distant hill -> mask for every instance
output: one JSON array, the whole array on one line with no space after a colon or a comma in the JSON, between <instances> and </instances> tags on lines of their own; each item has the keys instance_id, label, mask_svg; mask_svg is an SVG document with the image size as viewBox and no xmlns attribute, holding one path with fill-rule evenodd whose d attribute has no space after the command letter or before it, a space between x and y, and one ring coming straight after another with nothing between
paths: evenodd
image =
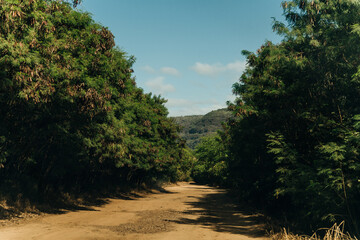
<instances>
[{"instance_id":1,"label":"distant hill","mask_svg":"<svg viewBox=\"0 0 360 240\"><path fill-rule=\"evenodd\" d=\"M182 131L180 132L180 136L187 141L187 145L191 148L194 149L196 145L200 142L200 138L218 132L216 131L222 129L221 123L226 121L232 114L225 108L223 109L219 109L208 113L204 115L195 115L189 116L173 117L178 124L182 127Z\"/></svg>"}]
</instances>

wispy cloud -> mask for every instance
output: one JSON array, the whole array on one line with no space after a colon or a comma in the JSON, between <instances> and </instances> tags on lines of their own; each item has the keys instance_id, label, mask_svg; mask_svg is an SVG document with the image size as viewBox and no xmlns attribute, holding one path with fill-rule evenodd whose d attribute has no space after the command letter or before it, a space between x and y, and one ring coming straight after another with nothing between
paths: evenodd
<instances>
[{"instance_id":1,"label":"wispy cloud","mask_svg":"<svg viewBox=\"0 0 360 240\"><path fill-rule=\"evenodd\" d=\"M213 77L223 72L229 71L238 73L242 73L245 69L246 65L246 61L235 61L224 65L220 63L210 64L206 63L196 62L194 66L191 67L192 70L201 75L209 76Z\"/></svg>"},{"instance_id":2,"label":"wispy cloud","mask_svg":"<svg viewBox=\"0 0 360 240\"><path fill-rule=\"evenodd\" d=\"M179 76L180 74L180 73L176 68L170 67L163 67L158 70L148 65L144 66L141 69L146 72L151 74L155 74L159 73L168 75Z\"/></svg>"},{"instance_id":3,"label":"wispy cloud","mask_svg":"<svg viewBox=\"0 0 360 240\"><path fill-rule=\"evenodd\" d=\"M224 67L220 64L212 64L212 65L205 63L196 62L194 66L191 67L191 69L195 71L197 73L201 75L214 76L223 71Z\"/></svg>"},{"instance_id":4,"label":"wispy cloud","mask_svg":"<svg viewBox=\"0 0 360 240\"><path fill-rule=\"evenodd\" d=\"M155 69L147 65L141 68L141 69L145 71L146 72L151 73L153 73L151 74L156 73Z\"/></svg>"},{"instance_id":5,"label":"wispy cloud","mask_svg":"<svg viewBox=\"0 0 360 240\"><path fill-rule=\"evenodd\" d=\"M169 107L182 107L187 106L192 104L193 103L189 100L185 99L179 99L169 98L166 104Z\"/></svg>"},{"instance_id":6,"label":"wispy cloud","mask_svg":"<svg viewBox=\"0 0 360 240\"><path fill-rule=\"evenodd\" d=\"M198 100L197 101L185 99L179 98L169 98L167 104L168 106L175 107L187 107L195 105L204 105L219 104L219 102L218 101L214 99L210 99Z\"/></svg>"},{"instance_id":7,"label":"wispy cloud","mask_svg":"<svg viewBox=\"0 0 360 240\"><path fill-rule=\"evenodd\" d=\"M231 70L236 72L241 73L245 70L246 66L246 61L234 61L236 62L229 63L226 65L226 69Z\"/></svg>"},{"instance_id":8,"label":"wispy cloud","mask_svg":"<svg viewBox=\"0 0 360 240\"><path fill-rule=\"evenodd\" d=\"M160 69L160 71L161 73L171 75L176 76L180 75L179 71L175 68L169 67L164 67Z\"/></svg>"},{"instance_id":9,"label":"wispy cloud","mask_svg":"<svg viewBox=\"0 0 360 240\"><path fill-rule=\"evenodd\" d=\"M169 84L167 84L164 82L165 78L163 77L156 77L146 82L145 85L149 87L153 93L158 94L163 94L176 91L175 90L175 88L173 85Z\"/></svg>"},{"instance_id":10,"label":"wispy cloud","mask_svg":"<svg viewBox=\"0 0 360 240\"><path fill-rule=\"evenodd\" d=\"M167 103L166 104L166 105L169 109L171 114L169 115L174 116L179 116L196 115L200 115L205 114L213 110L214 110L226 107L225 103L221 104L217 101L213 99L209 99L201 101L195 101L184 99L179 99L169 98Z\"/></svg>"}]
</instances>

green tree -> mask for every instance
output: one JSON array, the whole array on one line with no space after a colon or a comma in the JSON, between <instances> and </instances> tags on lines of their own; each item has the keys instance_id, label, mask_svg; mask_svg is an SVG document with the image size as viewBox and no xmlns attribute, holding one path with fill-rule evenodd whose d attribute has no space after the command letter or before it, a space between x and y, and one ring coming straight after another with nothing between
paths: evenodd
<instances>
[{"instance_id":1,"label":"green tree","mask_svg":"<svg viewBox=\"0 0 360 240\"><path fill-rule=\"evenodd\" d=\"M148 181L154 181L160 178L176 180L176 166L180 164L184 146L178 135L178 127L167 117L168 112L164 105L166 101L160 97L145 93L136 86L131 67L135 60L124 52L115 47L113 35L108 29L94 22L88 13L83 13L75 10L66 1L36 0L27 1L13 0L3 2L0 6L0 99L0 169L1 187L13 191L27 192L24 195L42 198L63 191L72 191L79 192L96 188L105 188L122 184L138 184Z\"/></svg>"},{"instance_id":2,"label":"green tree","mask_svg":"<svg viewBox=\"0 0 360 240\"><path fill-rule=\"evenodd\" d=\"M218 185L225 185L227 178L227 162L226 164L227 157L227 153L223 140L220 135L216 134L211 136L203 137L200 142L196 147L195 151L195 155L197 159L193 167L192 176L195 181L201 183L208 183Z\"/></svg>"},{"instance_id":3,"label":"green tree","mask_svg":"<svg viewBox=\"0 0 360 240\"><path fill-rule=\"evenodd\" d=\"M279 209L285 212L288 218L308 227L318 227L321 222L326 223L346 219L353 231L358 233L359 197L358 190L359 158L355 150L357 131L354 127L354 116L359 114L360 89L358 77L360 61L358 57L360 52L359 43L360 4L356 1L322 0L307 1L305 0L283 1L284 14L288 25L274 21L274 30L285 38L280 44L265 43L256 53L244 52L248 60L248 66L239 83L234 84L233 90L239 97L234 103L229 105L239 119L232 123L230 133L232 135L229 168L234 176L239 168L259 170L259 175L247 181L243 177L233 182L238 188L251 186L270 203L273 209ZM248 148L251 152L244 150L238 148ZM247 170L238 170L242 173Z\"/></svg>"}]
</instances>

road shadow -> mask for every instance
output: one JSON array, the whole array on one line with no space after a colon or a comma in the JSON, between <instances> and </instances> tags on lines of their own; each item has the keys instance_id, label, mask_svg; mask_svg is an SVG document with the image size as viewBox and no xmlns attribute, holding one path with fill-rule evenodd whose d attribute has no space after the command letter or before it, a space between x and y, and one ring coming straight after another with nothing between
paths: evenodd
<instances>
[{"instance_id":1,"label":"road shadow","mask_svg":"<svg viewBox=\"0 0 360 240\"><path fill-rule=\"evenodd\" d=\"M5 220L18 219L18 220L23 218L30 214L38 215L45 214L64 214L69 212L86 211L101 211L96 207L102 207L110 203L111 200L117 199L131 201L140 199L155 194L174 194L177 192L168 191L163 187L159 185L153 185L147 186L143 185L138 187L120 188L101 192L80 193L71 195L60 193L52 196L47 200L43 202L23 200L24 201L16 200L6 200L6 197L0 204L0 221Z\"/></svg>"},{"instance_id":2,"label":"road shadow","mask_svg":"<svg viewBox=\"0 0 360 240\"><path fill-rule=\"evenodd\" d=\"M101 211L95 207L101 207L106 205L112 200L116 199L125 200L129 201L136 200L155 194L172 194L177 193L168 191L161 186L155 185L149 186L140 186L136 188L122 189L115 189L109 192L94 194L96 193L88 194L83 194L78 197L82 201L79 202L72 200L67 201L62 199L60 201L54 202L51 205L47 204L42 209L41 205L37 205L37 207L40 211L44 213L59 214L63 214L69 211L74 211L72 212L81 211Z\"/></svg>"},{"instance_id":3,"label":"road shadow","mask_svg":"<svg viewBox=\"0 0 360 240\"><path fill-rule=\"evenodd\" d=\"M191 208L191 210L184 212L186 216L173 222L180 224L200 225L218 232L226 232L234 234L239 234L255 238L266 237L265 224L264 225L265 219L262 215L244 211L239 205L235 204L235 199L232 199L226 190L219 190L215 193L209 193L202 197L189 196L190 201L186 202Z\"/></svg>"}]
</instances>

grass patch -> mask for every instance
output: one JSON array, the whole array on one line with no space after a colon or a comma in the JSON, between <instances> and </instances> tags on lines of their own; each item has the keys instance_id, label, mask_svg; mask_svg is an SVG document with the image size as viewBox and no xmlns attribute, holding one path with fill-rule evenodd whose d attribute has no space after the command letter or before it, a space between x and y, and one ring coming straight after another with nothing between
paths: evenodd
<instances>
[{"instance_id":1,"label":"grass patch","mask_svg":"<svg viewBox=\"0 0 360 240\"><path fill-rule=\"evenodd\" d=\"M283 229L280 233L272 234L271 237L272 240L358 240L355 236L351 236L349 233L344 231L344 225L345 225L344 221L339 224L335 224L330 228L323 228L319 229L314 233L310 236L306 235L301 235L293 234L289 232L284 228Z\"/></svg>"}]
</instances>

